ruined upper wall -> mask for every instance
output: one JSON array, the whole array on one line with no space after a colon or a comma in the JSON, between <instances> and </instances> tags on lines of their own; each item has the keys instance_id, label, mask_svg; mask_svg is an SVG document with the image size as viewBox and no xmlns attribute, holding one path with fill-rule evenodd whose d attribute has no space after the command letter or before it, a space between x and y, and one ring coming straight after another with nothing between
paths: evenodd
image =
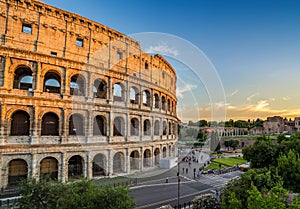
<instances>
[{"instance_id":1,"label":"ruined upper wall","mask_svg":"<svg viewBox=\"0 0 300 209\"><path fill-rule=\"evenodd\" d=\"M141 52L141 48L139 42L119 32L101 24L78 15L74 13L68 12L46 4L40 1L28 0L0 0L0 23L1 45L3 46L25 50L48 55L60 57L85 63L97 63L100 67L110 68L117 63L120 65L120 55L122 59L128 58L132 60L123 63L122 67L132 68L136 72L136 66L143 67L147 63L155 63L160 62L159 67L162 69L167 69L175 75L175 71L162 57L154 56L150 59L150 55ZM156 64L150 64L150 68L158 66ZM134 67L127 63L135 63Z\"/></svg>"}]
</instances>

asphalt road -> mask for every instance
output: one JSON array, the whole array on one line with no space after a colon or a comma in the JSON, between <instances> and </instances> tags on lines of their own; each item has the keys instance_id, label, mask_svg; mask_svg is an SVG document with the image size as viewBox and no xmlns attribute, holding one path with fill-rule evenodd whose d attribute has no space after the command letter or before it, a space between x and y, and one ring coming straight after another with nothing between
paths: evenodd
<instances>
[{"instance_id":1,"label":"asphalt road","mask_svg":"<svg viewBox=\"0 0 300 209\"><path fill-rule=\"evenodd\" d=\"M142 209L154 209L160 207L160 206L169 204L173 207L177 205L178 197L178 183L159 183L140 187L136 187L131 189L131 194L134 198L137 203L137 208ZM239 170L235 172L229 173L221 175L208 175L202 176L199 180L180 183L180 204L182 205L185 203L191 202L194 198L194 197L204 193L213 193L218 190L224 185L231 179L242 174Z\"/></svg>"}]
</instances>

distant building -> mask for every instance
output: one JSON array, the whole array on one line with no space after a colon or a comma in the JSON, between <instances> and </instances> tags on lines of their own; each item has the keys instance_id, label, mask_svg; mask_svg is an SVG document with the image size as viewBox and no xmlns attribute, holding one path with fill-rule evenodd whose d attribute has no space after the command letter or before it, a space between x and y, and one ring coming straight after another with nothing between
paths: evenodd
<instances>
[{"instance_id":1,"label":"distant building","mask_svg":"<svg viewBox=\"0 0 300 209\"><path fill-rule=\"evenodd\" d=\"M283 133L284 131L285 123L283 118L279 116L274 116L272 117L268 117L266 121L263 122L264 133L267 134L276 134Z\"/></svg>"}]
</instances>

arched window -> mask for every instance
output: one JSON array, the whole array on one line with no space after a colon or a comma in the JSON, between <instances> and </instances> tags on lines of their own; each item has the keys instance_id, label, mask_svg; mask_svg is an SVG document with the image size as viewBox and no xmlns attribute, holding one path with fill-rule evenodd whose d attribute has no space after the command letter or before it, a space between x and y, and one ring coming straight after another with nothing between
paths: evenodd
<instances>
[{"instance_id":1,"label":"arched window","mask_svg":"<svg viewBox=\"0 0 300 209\"><path fill-rule=\"evenodd\" d=\"M165 120L163 123L163 135L167 135L167 124Z\"/></svg>"},{"instance_id":2,"label":"arched window","mask_svg":"<svg viewBox=\"0 0 300 209\"><path fill-rule=\"evenodd\" d=\"M92 166L93 177L100 176L105 176L106 174L106 168L105 170L106 166L105 165L106 159L105 155L101 154L98 154L94 157L93 162L93 168Z\"/></svg>"},{"instance_id":3,"label":"arched window","mask_svg":"<svg viewBox=\"0 0 300 209\"><path fill-rule=\"evenodd\" d=\"M124 101L124 93L123 86L119 83L115 83L113 89L114 102L115 101Z\"/></svg>"},{"instance_id":4,"label":"arched window","mask_svg":"<svg viewBox=\"0 0 300 209\"><path fill-rule=\"evenodd\" d=\"M156 119L154 126L154 135L158 136L160 132L160 122L157 120Z\"/></svg>"},{"instance_id":5,"label":"arched window","mask_svg":"<svg viewBox=\"0 0 300 209\"><path fill-rule=\"evenodd\" d=\"M75 135L79 136L80 135L84 135L84 128L83 117L79 114L75 114L71 115L71 116L69 120L69 135Z\"/></svg>"},{"instance_id":6,"label":"arched window","mask_svg":"<svg viewBox=\"0 0 300 209\"><path fill-rule=\"evenodd\" d=\"M115 154L113 158L113 173L120 173L125 171L125 163L124 154L120 152L119 152Z\"/></svg>"},{"instance_id":7,"label":"arched window","mask_svg":"<svg viewBox=\"0 0 300 209\"><path fill-rule=\"evenodd\" d=\"M164 96L162 96L162 109L165 110L166 110L166 100Z\"/></svg>"},{"instance_id":8,"label":"arched window","mask_svg":"<svg viewBox=\"0 0 300 209\"><path fill-rule=\"evenodd\" d=\"M84 164L82 156L76 155L72 157L71 157L68 162L68 177L71 178L81 178L83 175L83 164Z\"/></svg>"},{"instance_id":9,"label":"arched window","mask_svg":"<svg viewBox=\"0 0 300 209\"><path fill-rule=\"evenodd\" d=\"M21 111L17 111L12 115L11 124L11 135L14 136L27 136L29 135L30 125L30 117L28 113L20 110Z\"/></svg>"},{"instance_id":10,"label":"arched window","mask_svg":"<svg viewBox=\"0 0 300 209\"><path fill-rule=\"evenodd\" d=\"M166 147L163 147L163 158L166 158L167 156L167 151Z\"/></svg>"},{"instance_id":11,"label":"arched window","mask_svg":"<svg viewBox=\"0 0 300 209\"><path fill-rule=\"evenodd\" d=\"M52 179L58 179L58 162L55 158L51 157L47 157L43 159L40 164L40 171L41 177L44 177Z\"/></svg>"},{"instance_id":12,"label":"arched window","mask_svg":"<svg viewBox=\"0 0 300 209\"><path fill-rule=\"evenodd\" d=\"M135 151L132 151L130 155L130 169L133 170L138 170L139 168L139 153L136 149Z\"/></svg>"},{"instance_id":13,"label":"arched window","mask_svg":"<svg viewBox=\"0 0 300 209\"><path fill-rule=\"evenodd\" d=\"M154 94L154 106L155 108L159 108L159 98L158 94Z\"/></svg>"},{"instance_id":14,"label":"arched window","mask_svg":"<svg viewBox=\"0 0 300 209\"><path fill-rule=\"evenodd\" d=\"M47 113L43 116L42 121L42 126L41 135L52 136L58 136L59 134L59 120L58 116L54 113Z\"/></svg>"},{"instance_id":15,"label":"arched window","mask_svg":"<svg viewBox=\"0 0 300 209\"><path fill-rule=\"evenodd\" d=\"M136 88L135 87L131 87L130 90L130 103L133 104L139 104L138 92Z\"/></svg>"},{"instance_id":16,"label":"arched window","mask_svg":"<svg viewBox=\"0 0 300 209\"><path fill-rule=\"evenodd\" d=\"M85 96L85 82L83 77L79 75L75 75L71 77L70 88L70 94L73 95L81 96Z\"/></svg>"},{"instance_id":17,"label":"arched window","mask_svg":"<svg viewBox=\"0 0 300 209\"><path fill-rule=\"evenodd\" d=\"M171 122L168 123L169 127L169 135L173 134L172 133L172 126Z\"/></svg>"},{"instance_id":18,"label":"arched window","mask_svg":"<svg viewBox=\"0 0 300 209\"><path fill-rule=\"evenodd\" d=\"M146 106L150 106L150 92L148 90L144 90L146 91L143 91L143 105Z\"/></svg>"},{"instance_id":19,"label":"arched window","mask_svg":"<svg viewBox=\"0 0 300 209\"><path fill-rule=\"evenodd\" d=\"M156 148L154 151L155 165L159 165L160 157L160 152L159 148Z\"/></svg>"},{"instance_id":20,"label":"arched window","mask_svg":"<svg viewBox=\"0 0 300 209\"><path fill-rule=\"evenodd\" d=\"M54 93L60 93L61 87L61 80L60 75L54 72L47 72L44 78L44 87L43 91L45 92Z\"/></svg>"},{"instance_id":21,"label":"arched window","mask_svg":"<svg viewBox=\"0 0 300 209\"><path fill-rule=\"evenodd\" d=\"M8 185L10 186L14 186L18 185L20 181L22 181L26 179L28 175L28 166L26 161L22 159L13 159L15 160L11 160L8 165Z\"/></svg>"},{"instance_id":22,"label":"arched window","mask_svg":"<svg viewBox=\"0 0 300 209\"><path fill-rule=\"evenodd\" d=\"M133 118L131 119L130 134L132 136L138 136L139 134L139 122L137 118Z\"/></svg>"},{"instance_id":23,"label":"arched window","mask_svg":"<svg viewBox=\"0 0 300 209\"><path fill-rule=\"evenodd\" d=\"M107 86L105 81L100 79L96 79L98 80L95 80L93 88L94 97L97 98L106 99L107 90Z\"/></svg>"},{"instance_id":24,"label":"arched window","mask_svg":"<svg viewBox=\"0 0 300 209\"><path fill-rule=\"evenodd\" d=\"M93 129L93 135L100 135L104 136L106 135L105 130L105 118L102 116L98 115L94 118Z\"/></svg>"},{"instance_id":25,"label":"arched window","mask_svg":"<svg viewBox=\"0 0 300 209\"><path fill-rule=\"evenodd\" d=\"M167 101L167 106L169 112L170 110L170 105L171 107L170 100L169 98Z\"/></svg>"},{"instance_id":26,"label":"arched window","mask_svg":"<svg viewBox=\"0 0 300 209\"><path fill-rule=\"evenodd\" d=\"M122 117L116 117L114 120L113 136L124 136L124 121Z\"/></svg>"},{"instance_id":27,"label":"arched window","mask_svg":"<svg viewBox=\"0 0 300 209\"><path fill-rule=\"evenodd\" d=\"M149 69L149 65L146 61L145 63L145 69L148 70Z\"/></svg>"},{"instance_id":28,"label":"arched window","mask_svg":"<svg viewBox=\"0 0 300 209\"><path fill-rule=\"evenodd\" d=\"M151 135L151 127L150 120L146 119L145 121L144 119L144 135Z\"/></svg>"},{"instance_id":29,"label":"arched window","mask_svg":"<svg viewBox=\"0 0 300 209\"><path fill-rule=\"evenodd\" d=\"M148 149L147 148L144 152L143 157L144 155L143 166L146 167L150 167L151 165L151 151Z\"/></svg>"},{"instance_id":30,"label":"arched window","mask_svg":"<svg viewBox=\"0 0 300 209\"><path fill-rule=\"evenodd\" d=\"M15 89L27 90L32 89L32 73L31 69L30 69L26 67L19 67L15 70L14 74L14 78L13 87Z\"/></svg>"}]
</instances>

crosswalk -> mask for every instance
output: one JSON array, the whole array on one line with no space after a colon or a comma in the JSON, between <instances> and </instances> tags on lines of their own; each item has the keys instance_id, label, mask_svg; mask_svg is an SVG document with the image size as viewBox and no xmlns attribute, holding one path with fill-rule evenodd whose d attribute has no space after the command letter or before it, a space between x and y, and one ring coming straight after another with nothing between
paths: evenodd
<instances>
[{"instance_id":1,"label":"crosswalk","mask_svg":"<svg viewBox=\"0 0 300 209\"><path fill-rule=\"evenodd\" d=\"M223 187L230 179L237 178L241 175L241 172L239 171L235 171L237 172L226 173L228 174L216 175L202 175L199 179L198 177L197 181L210 186L214 188L219 189Z\"/></svg>"}]
</instances>

